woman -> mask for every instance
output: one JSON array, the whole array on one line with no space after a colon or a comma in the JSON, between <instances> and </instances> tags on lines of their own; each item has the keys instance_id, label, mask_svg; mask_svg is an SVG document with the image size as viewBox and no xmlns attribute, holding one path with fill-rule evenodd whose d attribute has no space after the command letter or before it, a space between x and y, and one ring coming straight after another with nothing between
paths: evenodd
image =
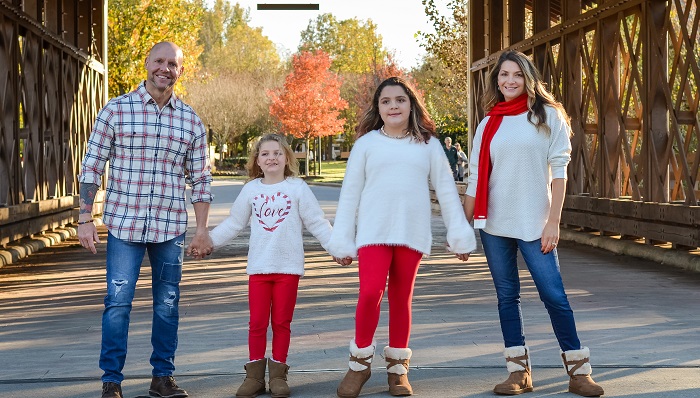
<instances>
[{"instance_id":1,"label":"woman","mask_svg":"<svg viewBox=\"0 0 700 398\"><path fill-rule=\"evenodd\" d=\"M362 115L357 130L358 136L350 155L336 213L334 227L327 250L338 259L359 257L359 295L356 311L355 337L350 344L349 369L336 391L340 398L353 398L359 395L362 387L369 378L376 345L374 338L380 315L380 304L388 283L389 315L389 345L384 348L390 394L396 396L412 395L412 389L407 377L409 362L413 352L408 348L411 326L411 305L415 280L422 256L431 252L431 216L429 182L434 186L447 230L447 242L460 260L466 261L476 245L473 230L466 220L447 159L435 134L435 125L413 89L403 79L392 77L381 83L375 92L371 106Z\"/></svg>"},{"instance_id":2,"label":"woman","mask_svg":"<svg viewBox=\"0 0 700 398\"><path fill-rule=\"evenodd\" d=\"M482 243L497 293L499 315L505 346L504 354L510 377L493 389L496 394L514 395L533 390L529 352L525 342L520 301L520 287L516 258L519 249L548 312L561 350L561 355L570 378L568 391L584 396L600 396L604 390L590 378L589 349L580 345L573 314L565 292L560 272L556 248L559 238L559 226L565 191L567 167L571 152L569 119L563 108L546 89L535 67L525 55L516 51L507 51L502 54L491 72L482 104L488 115L478 126L470 159L470 173L464 206L467 219L474 221L474 228L479 229Z\"/></svg>"}]
</instances>

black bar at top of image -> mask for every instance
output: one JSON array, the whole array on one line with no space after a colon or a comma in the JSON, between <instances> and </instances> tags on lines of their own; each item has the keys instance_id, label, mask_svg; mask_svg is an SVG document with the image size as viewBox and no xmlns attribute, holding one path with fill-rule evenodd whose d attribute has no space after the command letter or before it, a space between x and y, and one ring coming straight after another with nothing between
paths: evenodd
<instances>
[{"instance_id":1,"label":"black bar at top of image","mask_svg":"<svg viewBox=\"0 0 700 398\"><path fill-rule=\"evenodd\" d=\"M313 4L279 4L257 3L257 10L319 10L319 3Z\"/></svg>"}]
</instances>

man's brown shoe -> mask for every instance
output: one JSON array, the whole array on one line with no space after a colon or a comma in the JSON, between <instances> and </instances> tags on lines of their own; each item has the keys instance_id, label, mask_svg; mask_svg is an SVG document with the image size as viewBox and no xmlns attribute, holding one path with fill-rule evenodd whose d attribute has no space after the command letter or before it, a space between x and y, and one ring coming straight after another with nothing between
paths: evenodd
<instances>
[{"instance_id":1,"label":"man's brown shoe","mask_svg":"<svg viewBox=\"0 0 700 398\"><path fill-rule=\"evenodd\" d=\"M149 395L153 397L170 398L181 398L188 397L188 393L183 389L178 386L175 381L173 376L163 376L159 377L153 377L152 380L149 391Z\"/></svg>"},{"instance_id":2,"label":"man's brown shoe","mask_svg":"<svg viewBox=\"0 0 700 398\"><path fill-rule=\"evenodd\" d=\"M112 382L105 382L102 386L102 393L101 398L123 398L122 392L120 384Z\"/></svg>"}]
</instances>

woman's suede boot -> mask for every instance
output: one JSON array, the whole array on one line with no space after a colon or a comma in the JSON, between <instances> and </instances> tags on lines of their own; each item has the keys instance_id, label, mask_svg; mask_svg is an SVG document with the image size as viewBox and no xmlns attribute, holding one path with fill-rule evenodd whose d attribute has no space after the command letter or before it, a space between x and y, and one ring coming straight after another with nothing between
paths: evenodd
<instances>
[{"instance_id":1,"label":"woman's suede boot","mask_svg":"<svg viewBox=\"0 0 700 398\"><path fill-rule=\"evenodd\" d=\"M413 394L413 391L407 376L409 368L409 362L412 355L412 350L409 348L394 348L388 346L384 348L384 356L387 363L387 370L389 389L389 393L393 396L409 396Z\"/></svg>"},{"instance_id":2,"label":"woman's suede boot","mask_svg":"<svg viewBox=\"0 0 700 398\"><path fill-rule=\"evenodd\" d=\"M569 386L569 392L586 397L596 397L604 394L603 388L594 382L590 376L592 369L589 362L590 358L590 352L588 347L581 348L583 349L560 352L564 363L565 369L570 377Z\"/></svg>"},{"instance_id":3,"label":"woman's suede boot","mask_svg":"<svg viewBox=\"0 0 700 398\"><path fill-rule=\"evenodd\" d=\"M268 361L269 379L269 387L272 398L284 398L289 397L291 393L287 381L289 366L284 363L278 362L270 358Z\"/></svg>"},{"instance_id":4,"label":"woman's suede boot","mask_svg":"<svg viewBox=\"0 0 700 398\"><path fill-rule=\"evenodd\" d=\"M358 397L363 386L371 376L371 363L375 352L376 342L373 341L372 345L362 348L357 347L354 338L350 343L350 350L349 369L337 389L337 395L341 398L354 398Z\"/></svg>"},{"instance_id":5,"label":"woman's suede boot","mask_svg":"<svg viewBox=\"0 0 700 398\"><path fill-rule=\"evenodd\" d=\"M533 386L531 374L531 365L529 355L529 348L526 346L514 346L505 348L504 352L504 356L506 360L507 368L510 374L507 380L495 386L494 393L501 395L518 395L524 393L533 391Z\"/></svg>"},{"instance_id":6,"label":"woman's suede boot","mask_svg":"<svg viewBox=\"0 0 700 398\"><path fill-rule=\"evenodd\" d=\"M236 397L241 398L253 398L266 392L265 374L267 359L265 358L258 360L249 362L243 367L246 371L246 377L236 393Z\"/></svg>"}]
</instances>

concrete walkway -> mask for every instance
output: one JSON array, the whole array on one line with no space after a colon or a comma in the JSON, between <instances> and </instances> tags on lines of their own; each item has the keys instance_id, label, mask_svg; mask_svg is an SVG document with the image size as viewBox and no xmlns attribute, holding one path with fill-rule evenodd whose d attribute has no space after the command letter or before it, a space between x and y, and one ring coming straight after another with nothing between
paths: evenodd
<instances>
[{"instance_id":1,"label":"concrete walkway","mask_svg":"<svg viewBox=\"0 0 700 398\"><path fill-rule=\"evenodd\" d=\"M700 397L700 274L690 272L563 241L559 250L563 273L582 342L591 348L595 379L606 389L606 397ZM100 245L98 255L90 255L72 238L0 269L0 397L99 397L101 384L98 362L104 280L105 244ZM438 216L433 223L435 241L432 256L423 261L416 286L411 347L414 351L410 376L417 397L492 397L491 388L506 377L494 290L482 252L478 250L466 264L444 250L444 226ZM185 261L180 312L181 316L176 378L192 397L232 397L243 378L243 364L247 361L246 237L241 237L205 261ZM354 309L357 292L357 267L338 267L310 235L306 240L307 273L301 282L292 335L289 382L295 397L334 397L337 384L347 368L348 344L353 335ZM526 270L523 275L523 310L526 320L526 331L534 365L535 392L524 396L575 396L567 393L567 378L560 363L559 350L546 313ZM144 266L133 307L124 393L129 398L147 395L150 378L150 268ZM378 355L362 397L388 397L383 359ZM376 336L380 351L387 342L387 314L384 310ZM334 210L334 201L315 191L330 218ZM213 209L213 219L227 212L223 205Z\"/></svg>"}]
</instances>

